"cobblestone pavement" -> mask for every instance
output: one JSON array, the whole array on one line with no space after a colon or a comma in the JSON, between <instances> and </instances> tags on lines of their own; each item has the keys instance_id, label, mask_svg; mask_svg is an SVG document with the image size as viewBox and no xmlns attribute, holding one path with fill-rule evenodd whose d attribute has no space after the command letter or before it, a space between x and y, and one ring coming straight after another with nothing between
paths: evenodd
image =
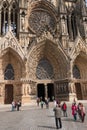
<instances>
[{"instance_id":1,"label":"cobblestone pavement","mask_svg":"<svg viewBox=\"0 0 87 130\"><path fill-rule=\"evenodd\" d=\"M21 111L17 111L11 112L11 107L10 105L6 106L7 105L3 106L0 106L0 130L56 130L55 123L54 115L53 110L53 105L52 102L49 109L47 109L46 110L45 105L43 109L39 108L41 107L36 106L36 104L30 105L22 106ZM83 124L79 119L78 117L78 121L75 122L73 119L72 115L71 114L71 108L70 110L71 104L68 104L68 117L62 117L62 126L63 126L61 130L87 130L87 114L86 116L85 121ZM83 104L85 105L87 111L87 103Z\"/></svg>"}]
</instances>

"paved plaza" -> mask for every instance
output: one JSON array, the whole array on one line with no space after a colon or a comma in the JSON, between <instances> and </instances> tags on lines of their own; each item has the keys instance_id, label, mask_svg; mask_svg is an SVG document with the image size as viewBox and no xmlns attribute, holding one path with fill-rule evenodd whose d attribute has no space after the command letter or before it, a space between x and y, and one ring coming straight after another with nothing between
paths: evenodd
<instances>
[{"instance_id":1,"label":"paved plaza","mask_svg":"<svg viewBox=\"0 0 87 130\"><path fill-rule=\"evenodd\" d=\"M53 103L50 104L50 108L48 109L45 108L45 105L43 109L42 109L35 104L37 103L30 105L23 105L21 109L21 111L17 111L11 112L11 105L1 105L0 108L0 130L56 130L54 115L53 110ZM72 116L71 113L71 105L72 104L68 103L68 117L62 117L62 126L63 126L61 130L87 130L87 114L86 116L85 121L83 124L79 119L78 117L78 120L76 122L74 121ZM84 104L86 108L86 112L87 110L87 103L84 103Z\"/></svg>"}]
</instances>

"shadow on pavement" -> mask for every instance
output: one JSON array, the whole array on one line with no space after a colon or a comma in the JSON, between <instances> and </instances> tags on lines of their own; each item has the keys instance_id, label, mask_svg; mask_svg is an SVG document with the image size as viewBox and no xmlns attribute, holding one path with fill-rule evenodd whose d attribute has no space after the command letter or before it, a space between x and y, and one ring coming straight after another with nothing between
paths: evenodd
<instances>
[{"instance_id":1,"label":"shadow on pavement","mask_svg":"<svg viewBox=\"0 0 87 130\"><path fill-rule=\"evenodd\" d=\"M48 117L54 118L54 115L48 115Z\"/></svg>"},{"instance_id":2,"label":"shadow on pavement","mask_svg":"<svg viewBox=\"0 0 87 130\"><path fill-rule=\"evenodd\" d=\"M42 126L38 125L38 127L40 127L52 129L56 129L56 127L48 126Z\"/></svg>"},{"instance_id":3,"label":"shadow on pavement","mask_svg":"<svg viewBox=\"0 0 87 130\"><path fill-rule=\"evenodd\" d=\"M64 118L66 119L62 119L62 121L66 121L75 122L82 122L79 120L75 121L74 119L68 118Z\"/></svg>"}]
</instances>

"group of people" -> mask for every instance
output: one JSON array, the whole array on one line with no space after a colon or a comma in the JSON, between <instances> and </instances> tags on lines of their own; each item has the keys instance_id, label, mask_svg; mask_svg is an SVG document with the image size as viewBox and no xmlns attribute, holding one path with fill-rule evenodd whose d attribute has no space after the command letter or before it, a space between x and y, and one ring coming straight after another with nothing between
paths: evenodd
<instances>
[{"instance_id":1,"label":"group of people","mask_svg":"<svg viewBox=\"0 0 87 130\"><path fill-rule=\"evenodd\" d=\"M72 105L71 110L72 108L72 114L74 118L75 122L77 119L77 115L78 115L80 120L83 122L84 122L85 116L85 108L82 103L79 102L77 106L75 101Z\"/></svg>"},{"instance_id":2,"label":"group of people","mask_svg":"<svg viewBox=\"0 0 87 130\"><path fill-rule=\"evenodd\" d=\"M12 104L12 111L16 111L15 110L19 111L21 106L21 101L17 101L17 102L13 100L11 106Z\"/></svg>"},{"instance_id":3,"label":"group of people","mask_svg":"<svg viewBox=\"0 0 87 130\"><path fill-rule=\"evenodd\" d=\"M61 103L55 100L55 102L54 100L55 106L53 110L55 115L55 119L56 127L57 129L62 128L62 120L61 122L62 112L64 117L65 117L69 116L67 114L67 105L64 101L63 104L59 104ZM80 122L84 122L85 117L86 113L85 112L85 108L83 104L82 103L78 103L78 104L77 106L75 100L72 104L71 108L72 114L73 117L76 122L77 119L77 115L78 115L80 120L82 121Z\"/></svg>"},{"instance_id":4,"label":"group of people","mask_svg":"<svg viewBox=\"0 0 87 130\"><path fill-rule=\"evenodd\" d=\"M49 108L49 100L50 102L49 98L45 98L43 101L42 96L41 98L37 98L37 106L41 105L42 110L43 108L43 106L46 105L46 108Z\"/></svg>"},{"instance_id":5,"label":"group of people","mask_svg":"<svg viewBox=\"0 0 87 130\"><path fill-rule=\"evenodd\" d=\"M57 129L62 128L62 123L61 118L62 116L67 117L68 117L67 110L67 106L66 102L63 102L62 105L58 99L55 100L54 98L54 105L53 112L54 110L55 119L56 127ZM84 123L85 115L86 115L85 112L85 108L83 104L79 102L77 106L76 102L74 98L72 105L71 106L71 110L74 121L78 120L77 119L77 115L82 123L83 121ZM42 98L37 98L37 103L38 107L40 104L42 109L45 103L47 109L48 107L49 109L49 100L50 102L49 98L45 98L43 102Z\"/></svg>"}]
</instances>

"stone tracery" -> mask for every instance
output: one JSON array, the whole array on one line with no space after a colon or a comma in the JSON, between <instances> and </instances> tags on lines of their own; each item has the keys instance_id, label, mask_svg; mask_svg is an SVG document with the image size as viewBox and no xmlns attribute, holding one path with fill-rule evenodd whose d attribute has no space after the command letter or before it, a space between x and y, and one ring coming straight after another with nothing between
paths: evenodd
<instances>
[{"instance_id":1,"label":"stone tracery","mask_svg":"<svg viewBox=\"0 0 87 130\"><path fill-rule=\"evenodd\" d=\"M43 10L37 10L39 9L35 10L32 12L31 13L29 17L29 25L30 27L33 31L34 33L35 31L36 35L41 35L45 30L46 32L49 31L51 32L51 30L55 30L55 23L56 23L53 17L47 12Z\"/></svg>"}]
</instances>

